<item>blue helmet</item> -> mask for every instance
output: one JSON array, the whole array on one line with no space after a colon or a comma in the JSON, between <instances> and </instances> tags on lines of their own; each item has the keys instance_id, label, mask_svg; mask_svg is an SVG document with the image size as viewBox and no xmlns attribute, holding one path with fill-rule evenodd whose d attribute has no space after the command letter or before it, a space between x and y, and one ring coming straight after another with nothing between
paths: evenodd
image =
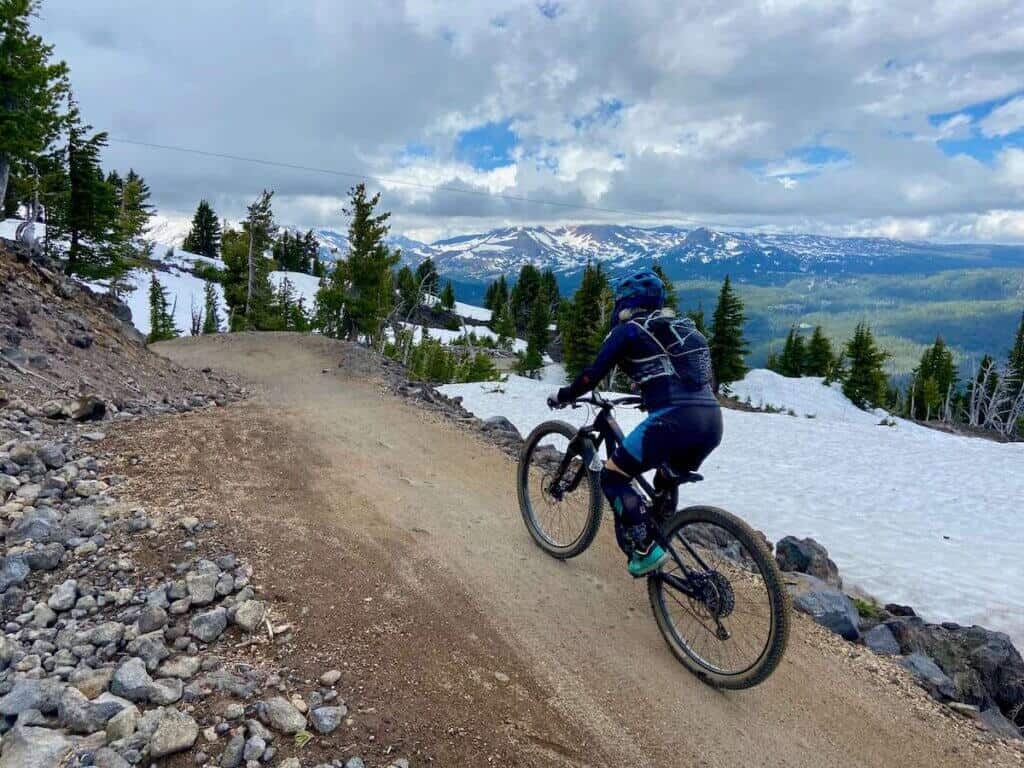
<instances>
[{"instance_id":1,"label":"blue helmet","mask_svg":"<svg viewBox=\"0 0 1024 768\"><path fill-rule=\"evenodd\" d=\"M650 310L661 309L665 302L665 287L660 277L654 272L650 270L645 270L634 274L622 280L617 287L615 295L615 304L613 312L613 326L622 320L628 319L629 314L638 309L646 309Z\"/></svg>"}]
</instances>

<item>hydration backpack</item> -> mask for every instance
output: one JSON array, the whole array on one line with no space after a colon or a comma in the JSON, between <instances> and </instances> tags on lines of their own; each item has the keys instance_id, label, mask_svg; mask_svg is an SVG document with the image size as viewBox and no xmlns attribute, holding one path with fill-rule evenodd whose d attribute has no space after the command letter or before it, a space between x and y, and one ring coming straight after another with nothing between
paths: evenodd
<instances>
[{"instance_id":1,"label":"hydration backpack","mask_svg":"<svg viewBox=\"0 0 1024 768\"><path fill-rule=\"evenodd\" d=\"M686 389L692 391L701 389L712 382L713 376L710 352L707 340L689 317L678 317L671 310L663 310L649 314L646 318L631 321L656 343L662 352L654 358L642 361L644 370L640 383L656 378L667 376L676 376Z\"/></svg>"}]
</instances>

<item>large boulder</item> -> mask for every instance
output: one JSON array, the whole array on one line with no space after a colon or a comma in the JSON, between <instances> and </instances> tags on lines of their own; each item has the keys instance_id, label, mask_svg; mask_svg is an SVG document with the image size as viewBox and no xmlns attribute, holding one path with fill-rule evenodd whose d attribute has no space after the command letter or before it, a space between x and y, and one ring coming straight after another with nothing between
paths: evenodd
<instances>
[{"instance_id":1,"label":"large boulder","mask_svg":"<svg viewBox=\"0 0 1024 768\"><path fill-rule=\"evenodd\" d=\"M865 633L863 637L864 644L871 650L876 653L882 655L900 655L900 647L892 631L885 624L881 624L874 627Z\"/></svg>"},{"instance_id":2,"label":"large boulder","mask_svg":"<svg viewBox=\"0 0 1024 768\"><path fill-rule=\"evenodd\" d=\"M31 540L37 543L64 542L67 537L62 525L61 515L56 511L50 508L43 507L28 511L21 519L14 522L6 533L6 545L10 547Z\"/></svg>"},{"instance_id":3,"label":"large boulder","mask_svg":"<svg viewBox=\"0 0 1024 768\"><path fill-rule=\"evenodd\" d=\"M884 625L891 630L903 654L922 653L931 658L953 682L956 689L955 698L983 709L995 706L1009 717L1024 712L1024 660L1007 635L976 626L964 627L951 623L939 625L925 623L919 616L901 616L887 620Z\"/></svg>"},{"instance_id":4,"label":"large boulder","mask_svg":"<svg viewBox=\"0 0 1024 768\"><path fill-rule=\"evenodd\" d=\"M22 712L32 709L37 710L43 714L52 714L57 711L63 690L65 686L58 680L48 679L20 678L14 684L11 690L0 699L0 715L16 716Z\"/></svg>"},{"instance_id":5,"label":"large boulder","mask_svg":"<svg viewBox=\"0 0 1024 768\"><path fill-rule=\"evenodd\" d=\"M18 585L24 582L27 578L31 570L24 552L14 555L9 555L5 557L0 557L0 592L6 591L9 587Z\"/></svg>"},{"instance_id":6,"label":"large boulder","mask_svg":"<svg viewBox=\"0 0 1024 768\"><path fill-rule=\"evenodd\" d=\"M859 617L856 607L850 598L837 589L816 577L801 573L786 574L787 587L792 597L794 608L810 616L817 623L848 640L856 641L860 638Z\"/></svg>"},{"instance_id":7,"label":"large boulder","mask_svg":"<svg viewBox=\"0 0 1024 768\"><path fill-rule=\"evenodd\" d=\"M836 588L842 588L842 583L837 566L829 557L826 548L811 538L798 539L792 536L786 536L776 544L775 557L780 570L808 574L817 578Z\"/></svg>"},{"instance_id":8,"label":"large boulder","mask_svg":"<svg viewBox=\"0 0 1024 768\"><path fill-rule=\"evenodd\" d=\"M189 748L195 743L199 730L196 721L191 717L175 709L165 709L160 716L157 726L150 741L150 755L153 759L183 751Z\"/></svg>"},{"instance_id":9,"label":"large boulder","mask_svg":"<svg viewBox=\"0 0 1024 768\"><path fill-rule=\"evenodd\" d=\"M17 726L3 737L2 750L0 754L0 768L50 768L66 764L66 760L74 748L74 741L59 731L39 727Z\"/></svg>"},{"instance_id":10,"label":"large boulder","mask_svg":"<svg viewBox=\"0 0 1024 768\"><path fill-rule=\"evenodd\" d=\"M280 696L269 699L264 706L265 720L273 729L286 734L293 734L305 728L307 723L306 718L291 702Z\"/></svg>"},{"instance_id":11,"label":"large boulder","mask_svg":"<svg viewBox=\"0 0 1024 768\"><path fill-rule=\"evenodd\" d=\"M956 689L952 681L938 666L932 659L921 653L913 653L901 660L900 664L910 672L921 686L934 698L943 701L953 700L956 695Z\"/></svg>"},{"instance_id":12,"label":"large boulder","mask_svg":"<svg viewBox=\"0 0 1024 768\"><path fill-rule=\"evenodd\" d=\"M190 619L189 633L194 637L204 643L212 643L223 633L227 625L227 611L223 606L195 615Z\"/></svg>"}]
</instances>

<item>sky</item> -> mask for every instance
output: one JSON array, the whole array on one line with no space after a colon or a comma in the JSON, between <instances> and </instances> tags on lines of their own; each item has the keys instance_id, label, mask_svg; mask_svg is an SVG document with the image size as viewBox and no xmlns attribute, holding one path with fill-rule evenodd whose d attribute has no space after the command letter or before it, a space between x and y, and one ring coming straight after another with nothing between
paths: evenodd
<instances>
[{"instance_id":1,"label":"sky","mask_svg":"<svg viewBox=\"0 0 1024 768\"><path fill-rule=\"evenodd\" d=\"M274 189L277 221L291 225L344 228L343 201L354 178L121 144L118 139L184 147L372 177L396 232L425 240L512 224L558 225L575 222L662 223L955 241L1024 242L1024 2L997 0L934 3L912 0L602 1L546 0L542 2L281 0L44 0L35 27L67 62L84 117L111 135L105 165L142 172L163 215L187 219L200 198L208 198L222 217L237 218L264 187Z\"/></svg>"}]
</instances>

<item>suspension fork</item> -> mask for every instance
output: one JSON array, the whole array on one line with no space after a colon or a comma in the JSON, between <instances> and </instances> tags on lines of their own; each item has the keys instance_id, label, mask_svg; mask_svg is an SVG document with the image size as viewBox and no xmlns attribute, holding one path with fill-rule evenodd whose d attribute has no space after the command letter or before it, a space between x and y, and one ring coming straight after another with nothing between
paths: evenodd
<instances>
[{"instance_id":1,"label":"suspension fork","mask_svg":"<svg viewBox=\"0 0 1024 768\"><path fill-rule=\"evenodd\" d=\"M590 471L590 467L597 453L602 437L598 434L595 439L585 428L580 430L570 442L549 487L549 491L555 498L560 499L563 494L575 491L579 486L584 476ZM579 455L584 461L578 472L566 482L562 480L569 469L572 459Z\"/></svg>"}]
</instances>

